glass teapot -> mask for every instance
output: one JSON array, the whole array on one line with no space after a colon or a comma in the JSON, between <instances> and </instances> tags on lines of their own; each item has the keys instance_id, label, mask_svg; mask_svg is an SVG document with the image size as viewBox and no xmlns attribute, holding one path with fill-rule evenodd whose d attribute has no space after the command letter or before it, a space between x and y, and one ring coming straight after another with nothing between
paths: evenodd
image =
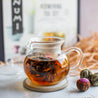
<instances>
[{"instance_id":1,"label":"glass teapot","mask_svg":"<svg viewBox=\"0 0 98 98\"><path fill-rule=\"evenodd\" d=\"M74 74L76 73L76 69L78 69L82 62L83 57L82 52L79 48L75 47L72 47L64 51L61 50L61 46L63 45L64 41L64 39L59 37L43 37L39 36L41 37L34 37L28 42L27 47L28 54L25 58L24 63L24 70L27 76L27 78L29 78L34 84L39 85L54 85L58 83L64 79L65 79L69 72L69 70ZM68 60L67 55L67 54L72 51L75 51L80 55L78 63L76 66L71 67Z\"/></svg>"}]
</instances>

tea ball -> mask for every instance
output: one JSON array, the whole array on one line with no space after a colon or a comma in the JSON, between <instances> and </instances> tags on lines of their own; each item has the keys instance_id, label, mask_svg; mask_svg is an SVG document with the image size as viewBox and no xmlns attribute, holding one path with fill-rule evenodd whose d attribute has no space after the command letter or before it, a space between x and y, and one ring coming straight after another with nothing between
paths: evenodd
<instances>
[{"instance_id":1,"label":"tea ball","mask_svg":"<svg viewBox=\"0 0 98 98\"><path fill-rule=\"evenodd\" d=\"M85 69L81 71L80 74L80 78L86 78L90 80L90 75L91 77L92 73L89 69Z\"/></svg>"},{"instance_id":2,"label":"tea ball","mask_svg":"<svg viewBox=\"0 0 98 98\"><path fill-rule=\"evenodd\" d=\"M94 86L98 86L98 73L94 73L96 74L91 75L91 79L90 80L92 85Z\"/></svg>"},{"instance_id":3,"label":"tea ball","mask_svg":"<svg viewBox=\"0 0 98 98\"><path fill-rule=\"evenodd\" d=\"M84 91L88 90L89 86L90 88L90 83L88 79L86 78L79 78L81 79L77 80L77 87L80 91Z\"/></svg>"}]
</instances>

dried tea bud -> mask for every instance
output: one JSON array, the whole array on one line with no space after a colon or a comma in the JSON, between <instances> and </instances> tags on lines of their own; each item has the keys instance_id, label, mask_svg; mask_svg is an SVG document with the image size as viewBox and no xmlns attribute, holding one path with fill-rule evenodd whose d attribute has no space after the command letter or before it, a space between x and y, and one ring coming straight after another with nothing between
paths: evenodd
<instances>
[{"instance_id":1,"label":"dried tea bud","mask_svg":"<svg viewBox=\"0 0 98 98\"><path fill-rule=\"evenodd\" d=\"M84 78L80 78L82 79L77 80L77 87L80 91L84 91L88 90L89 86L90 88L90 83L88 79Z\"/></svg>"},{"instance_id":2,"label":"dried tea bud","mask_svg":"<svg viewBox=\"0 0 98 98\"><path fill-rule=\"evenodd\" d=\"M94 86L98 86L98 73L94 73L96 74L91 75L91 79L90 80L92 85Z\"/></svg>"},{"instance_id":3,"label":"dried tea bud","mask_svg":"<svg viewBox=\"0 0 98 98\"><path fill-rule=\"evenodd\" d=\"M92 73L89 69L85 69L81 71L80 74L80 78L86 78L90 80L90 78L92 74Z\"/></svg>"}]
</instances>

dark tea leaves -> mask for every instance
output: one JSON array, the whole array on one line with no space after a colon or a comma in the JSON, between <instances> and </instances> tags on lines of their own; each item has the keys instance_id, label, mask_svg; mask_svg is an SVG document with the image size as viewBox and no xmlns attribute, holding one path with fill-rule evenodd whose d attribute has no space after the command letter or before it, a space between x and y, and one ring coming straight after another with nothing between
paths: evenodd
<instances>
[{"instance_id":1,"label":"dark tea leaves","mask_svg":"<svg viewBox=\"0 0 98 98\"><path fill-rule=\"evenodd\" d=\"M49 58L41 57L35 57L33 58L29 56L30 57L26 57L24 65L24 69L26 74L27 74L28 78L30 78L31 81L35 83L35 82L40 85L49 85L57 83L61 80L65 78L65 77L68 73L69 69L69 64L65 64L67 65L64 69L64 66L62 69L61 65L62 66L60 62L58 61L60 60L53 60ZM29 67L27 66L28 64L29 66Z\"/></svg>"}]
</instances>

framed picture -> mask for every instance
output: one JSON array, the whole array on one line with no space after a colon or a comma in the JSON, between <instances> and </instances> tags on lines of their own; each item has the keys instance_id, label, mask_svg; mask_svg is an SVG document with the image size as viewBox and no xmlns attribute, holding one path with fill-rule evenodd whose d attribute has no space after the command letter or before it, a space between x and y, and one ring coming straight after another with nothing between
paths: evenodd
<instances>
[{"instance_id":1,"label":"framed picture","mask_svg":"<svg viewBox=\"0 0 98 98\"><path fill-rule=\"evenodd\" d=\"M5 60L7 60L14 57L24 55L25 53L25 46L27 41L32 37L36 35L43 35L43 33L48 32L59 32L60 34L63 32L65 36L65 39L66 45L72 45L76 43L78 38L77 36L79 32L79 0L62 0L62 3L61 0L29 0L30 1L24 0L2 0L3 8L3 31L5 31L1 34L3 34L2 38L4 39L4 53L2 57L5 57ZM54 2L56 1L56 3Z\"/></svg>"}]
</instances>

